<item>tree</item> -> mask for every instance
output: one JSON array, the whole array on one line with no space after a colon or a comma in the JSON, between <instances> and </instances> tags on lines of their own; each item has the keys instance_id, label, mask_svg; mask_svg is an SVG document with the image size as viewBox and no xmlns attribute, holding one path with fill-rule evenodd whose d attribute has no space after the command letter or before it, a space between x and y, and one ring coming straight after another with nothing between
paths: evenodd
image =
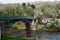
<instances>
[{"instance_id":1,"label":"tree","mask_svg":"<svg viewBox=\"0 0 60 40\"><path fill-rule=\"evenodd\" d=\"M35 5L32 4L31 6L34 10L35 9Z\"/></svg>"},{"instance_id":2,"label":"tree","mask_svg":"<svg viewBox=\"0 0 60 40\"><path fill-rule=\"evenodd\" d=\"M30 3L28 3L28 6L30 6Z\"/></svg>"},{"instance_id":3,"label":"tree","mask_svg":"<svg viewBox=\"0 0 60 40\"><path fill-rule=\"evenodd\" d=\"M22 7L25 9L26 8L26 4L24 3L22 3Z\"/></svg>"}]
</instances>

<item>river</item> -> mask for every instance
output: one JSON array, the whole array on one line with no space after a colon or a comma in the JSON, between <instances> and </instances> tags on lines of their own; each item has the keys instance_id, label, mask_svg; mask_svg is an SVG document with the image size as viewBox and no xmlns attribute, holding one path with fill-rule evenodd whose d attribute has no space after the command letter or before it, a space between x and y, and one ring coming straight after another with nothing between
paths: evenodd
<instances>
[{"instance_id":1,"label":"river","mask_svg":"<svg viewBox=\"0 0 60 40\"><path fill-rule=\"evenodd\" d=\"M11 36L16 37L23 38L21 37L33 38L37 38L43 40L60 40L60 32L45 32L35 31L31 31L19 30L20 31L12 32L11 31Z\"/></svg>"}]
</instances>

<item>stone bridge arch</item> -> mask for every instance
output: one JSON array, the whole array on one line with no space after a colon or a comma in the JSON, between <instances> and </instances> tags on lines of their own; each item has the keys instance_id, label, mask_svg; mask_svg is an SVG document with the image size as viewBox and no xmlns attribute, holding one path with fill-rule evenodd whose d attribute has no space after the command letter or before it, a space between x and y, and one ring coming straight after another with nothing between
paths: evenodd
<instances>
[{"instance_id":1,"label":"stone bridge arch","mask_svg":"<svg viewBox=\"0 0 60 40\"><path fill-rule=\"evenodd\" d=\"M27 31L30 30L31 26L30 28L31 24L32 21L34 20L32 19L36 20L33 18L29 17L25 17L15 16L0 16L0 21L2 21L4 26L2 27L3 31L7 29L5 29L7 23L8 25L7 26L11 28L12 25L17 22L20 21L24 22L26 26L26 29ZM11 23L11 24L10 25L10 23ZM4 28L4 29L3 30L3 28ZM9 29L8 28L8 30L9 30Z\"/></svg>"},{"instance_id":2,"label":"stone bridge arch","mask_svg":"<svg viewBox=\"0 0 60 40\"><path fill-rule=\"evenodd\" d=\"M19 27L20 27L24 25L26 31L27 29L27 31L30 30L31 22L32 21L25 20L21 20L15 21L17 20L13 21L10 21L8 25L9 25L10 27L15 27L14 26L14 24L17 28L18 26L16 26L17 23L21 25ZM10 25L12 22L12 25L11 26Z\"/></svg>"}]
</instances>

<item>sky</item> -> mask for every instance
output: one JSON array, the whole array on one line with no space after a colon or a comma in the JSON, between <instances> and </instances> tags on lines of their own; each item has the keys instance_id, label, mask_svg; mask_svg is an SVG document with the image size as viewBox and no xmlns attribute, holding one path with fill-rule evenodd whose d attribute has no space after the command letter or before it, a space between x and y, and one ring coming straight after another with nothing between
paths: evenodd
<instances>
[{"instance_id":1,"label":"sky","mask_svg":"<svg viewBox=\"0 0 60 40\"><path fill-rule=\"evenodd\" d=\"M56 0L1 0L0 1L0 3L20 3L27 2L31 2L42 1L52 1L52 2ZM58 1L60 0L57 0Z\"/></svg>"}]
</instances>

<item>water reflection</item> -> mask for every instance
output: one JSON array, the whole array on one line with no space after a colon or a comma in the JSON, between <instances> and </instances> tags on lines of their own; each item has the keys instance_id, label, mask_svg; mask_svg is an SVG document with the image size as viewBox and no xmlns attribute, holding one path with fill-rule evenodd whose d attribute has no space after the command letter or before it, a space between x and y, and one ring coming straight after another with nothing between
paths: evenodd
<instances>
[{"instance_id":1,"label":"water reflection","mask_svg":"<svg viewBox=\"0 0 60 40\"><path fill-rule=\"evenodd\" d=\"M19 38L23 37L24 39L24 37L29 38L34 38L40 40L60 40L60 32L46 32L34 31L30 31L20 30L15 32L14 32L11 34L15 37L21 37Z\"/></svg>"},{"instance_id":2,"label":"water reflection","mask_svg":"<svg viewBox=\"0 0 60 40\"><path fill-rule=\"evenodd\" d=\"M26 31L26 37L31 37L31 32L30 31Z\"/></svg>"}]
</instances>

